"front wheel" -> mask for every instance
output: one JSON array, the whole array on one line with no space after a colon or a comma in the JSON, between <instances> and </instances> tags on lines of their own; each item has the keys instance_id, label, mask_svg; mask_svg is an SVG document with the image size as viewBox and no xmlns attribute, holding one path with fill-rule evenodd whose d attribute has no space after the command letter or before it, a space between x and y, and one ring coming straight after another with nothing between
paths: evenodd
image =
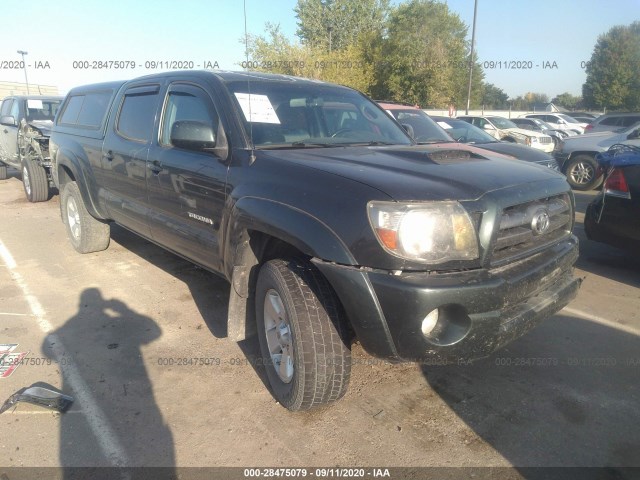
<instances>
[{"instance_id":1,"label":"front wheel","mask_svg":"<svg viewBox=\"0 0 640 480\"><path fill-rule=\"evenodd\" d=\"M95 218L87 211L78 187L75 182L69 182L62 187L61 198L60 196L62 218L66 228L68 236L74 248L80 253L90 253L104 250L108 247L110 239L110 228L109 224Z\"/></svg>"},{"instance_id":2,"label":"front wheel","mask_svg":"<svg viewBox=\"0 0 640 480\"><path fill-rule=\"evenodd\" d=\"M578 155L570 160L566 168L566 174L567 180L571 187L579 191L591 190L597 187L601 180L596 174L597 170L597 165L595 159L588 155Z\"/></svg>"},{"instance_id":3,"label":"front wheel","mask_svg":"<svg viewBox=\"0 0 640 480\"><path fill-rule=\"evenodd\" d=\"M22 162L22 178L25 194L29 202L40 202L48 200L49 196L49 183L46 169L35 162L28 160Z\"/></svg>"},{"instance_id":4,"label":"front wheel","mask_svg":"<svg viewBox=\"0 0 640 480\"><path fill-rule=\"evenodd\" d=\"M342 308L331 286L316 268L306 260L294 259L275 259L264 264L259 271L256 289L256 314L258 333L263 362L275 398L288 409L294 411L307 409L336 401L345 394L350 379L351 363L349 336Z\"/></svg>"}]
</instances>

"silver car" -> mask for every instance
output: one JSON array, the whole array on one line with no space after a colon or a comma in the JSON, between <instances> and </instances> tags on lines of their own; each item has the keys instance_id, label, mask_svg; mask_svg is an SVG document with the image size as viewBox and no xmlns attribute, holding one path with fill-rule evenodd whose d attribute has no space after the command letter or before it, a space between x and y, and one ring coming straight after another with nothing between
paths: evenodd
<instances>
[{"instance_id":1,"label":"silver car","mask_svg":"<svg viewBox=\"0 0 640 480\"><path fill-rule=\"evenodd\" d=\"M592 133L606 131L614 131L623 128L627 128L640 123L640 113L636 112L637 113L614 113L602 115L592 121L585 129L585 133Z\"/></svg>"},{"instance_id":2,"label":"silver car","mask_svg":"<svg viewBox=\"0 0 640 480\"><path fill-rule=\"evenodd\" d=\"M578 134L583 134L588 123L581 123L569 116L561 113L536 113L524 115L524 118L536 118L544 121L550 125L555 129L560 130L572 131Z\"/></svg>"},{"instance_id":3,"label":"silver car","mask_svg":"<svg viewBox=\"0 0 640 480\"><path fill-rule=\"evenodd\" d=\"M597 163L595 159L595 154L606 151L611 145L622 143L640 146L640 125L612 132L600 132L570 137L565 140L561 150L555 156L562 172L566 174L568 183L576 190L589 190L597 187L603 179L597 176Z\"/></svg>"}]
</instances>

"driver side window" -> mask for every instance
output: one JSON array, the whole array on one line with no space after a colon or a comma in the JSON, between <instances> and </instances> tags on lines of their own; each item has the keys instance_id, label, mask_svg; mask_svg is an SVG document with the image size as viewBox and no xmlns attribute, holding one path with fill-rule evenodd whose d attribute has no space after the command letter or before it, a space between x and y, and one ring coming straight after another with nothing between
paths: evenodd
<instances>
[{"instance_id":1,"label":"driver side window","mask_svg":"<svg viewBox=\"0 0 640 480\"><path fill-rule=\"evenodd\" d=\"M183 121L190 121L205 124L211 127L215 133L218 130L219 118L212 102L206 93L198 87L190 85L175 85L169 89L166 101L160 140L161 145L166 146L173 146L171 142L171 132L176 122Z\"/></svg>"}]
</instances>

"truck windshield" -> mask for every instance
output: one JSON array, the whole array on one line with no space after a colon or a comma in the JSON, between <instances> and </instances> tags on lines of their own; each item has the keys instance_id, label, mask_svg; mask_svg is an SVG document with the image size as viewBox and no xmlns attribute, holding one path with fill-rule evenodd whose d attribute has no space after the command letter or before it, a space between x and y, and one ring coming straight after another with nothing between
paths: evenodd
<instances>
[{"instance_id":1,"label":"truck windshield","mask_svg":"<svg viewBox=\"0 0 640 480\"><path fill-rule=\"evenodd\" d=\"M53 121L56 113L61 103L61 100L33 99L27 99L26 119L29 121L40 120L49 120Z\"/></svg>"},{"instance_id":2,"label":"truck windshield","mask_svg":"<svg viewBox=\"0 0 640 480\"><path fill-rule=\"evenodd\" d=\"M318 83L286 81L265 81L261 80L249 83L245 81L229 82L227 86L240 110L247 134L256 148L295 148L355 145L411 145L412 141L402 129L379 107L360 93L346 88Z\"/></svg>"}]
</instances>

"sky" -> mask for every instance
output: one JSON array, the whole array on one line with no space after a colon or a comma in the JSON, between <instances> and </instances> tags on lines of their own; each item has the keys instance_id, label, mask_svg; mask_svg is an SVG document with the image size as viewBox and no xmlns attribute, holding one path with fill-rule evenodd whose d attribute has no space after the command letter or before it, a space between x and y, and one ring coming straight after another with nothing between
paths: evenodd
<instances>
[{"instance_id":1,"label":"sky","mask_svg":"<svg viewBox=\"0 0 640 480\"><path fill-rule=\"evenodd\" d=\"M242 1L202 0L162 0L133 2L122 0L72 0L40 1L3 3L3 40L0 44L0 81L24 82L24 72L16 62L22 59L16 50L27 51L26 60L29 84L57 85L61 94L74 86L103 81L134 78L141 75L183 67L200 69L209 66L238 71L245 57L243 44L245 21ZM544 93L551 98L565 92L580 96L585 77L583 63L589 60L598 37L615 25L627 25L640 18L640 0L478 0L476 32L476 51L484 69L486 82L492 83L513 97L529 92ZM296 19L293 9L297 0L246 0L246 23L248 33L258 35L264 33L266 22L279 24L284 34L295 41ZM447 0L450 9L469 26L469 39L473 20L474 0ZM101 61L110 68L98 68Z\"/></svg>"}]
</instances>

